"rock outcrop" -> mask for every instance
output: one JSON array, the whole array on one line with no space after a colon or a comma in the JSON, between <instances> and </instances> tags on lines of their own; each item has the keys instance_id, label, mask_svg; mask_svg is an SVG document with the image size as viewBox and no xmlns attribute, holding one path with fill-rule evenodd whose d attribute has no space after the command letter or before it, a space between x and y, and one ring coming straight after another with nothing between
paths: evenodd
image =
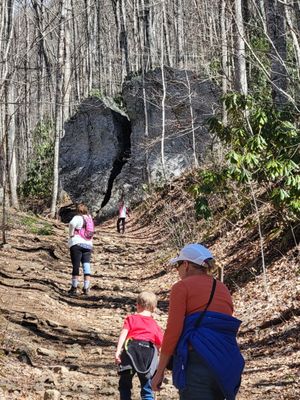
<instances>
[{"instance_id":1,"label":"rock outcrop","mask_svg":"<svg viewBox=\"0 0 300 400\"><path fill-rule=\"evenodd\" d=\"M177 70L164 67L163 79L161 68L149 72L143 77L137 76L127 80L123 87L123 97L128 117L115 107L95 98L87 99L65 127L65 135L61 142L60 165L60 174L62 187L74 201L85 201L93 211L101 210L101 216L111 216L115 211L120 197L125 196L129 202L137 203L143 198L145 185L157 185L168 179L181 175L184 171L203 160L210 138L205 125L207 119L217 106L218 93L214 84L208 79L201 79L191 71Z\"/></svg>"},{"instance_id":2,"label":"rock outcrop","mask_svg":"<svg viewBox=\"0 0 300 400\"><path fill-rule=\"evenodd\" d=\"M61 139L59 164L60 168L60 180L62 188L70 197L75 202L83 202L87 203L91 210L95 211L104 206L109 199L113 181L130 155L130 122L124 113L113 105L107 103L96 98L89 98L82 103L77 112L65 125L65 136Z\"/></svg>"}]
</instances>

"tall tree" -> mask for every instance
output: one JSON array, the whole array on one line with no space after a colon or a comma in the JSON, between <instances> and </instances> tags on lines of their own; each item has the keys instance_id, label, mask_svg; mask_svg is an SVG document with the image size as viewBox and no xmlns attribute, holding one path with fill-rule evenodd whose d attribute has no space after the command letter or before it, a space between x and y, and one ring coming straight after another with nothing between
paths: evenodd
<instances>
[{"instance_id":1,"label":"tall tree","mask_svg":"<svg viewBox=\"0 0 300 400\"><path fill-rule=\"evenodd\" d=\"M5 122L5 129L7 148L6 155L7 153L7 172L9 188L10 200L11 207L18 208L19 206L17 192L17 176L16 153L16 142L15 131L16 127L15 120L15 98L14 84L8 81L6 85L5 92L6 115Z\"/></svg>"},{"instance_id":2,"label":"tall tree","mask_svg":"<svg viewBox=\"0 0 300 400\"><path fill-rule=\"evenodd\" d=\"M56 215L56 210L58 194L59 177L58 172L59 150L59 145L60 139L62 135L63 123L63 97L62 93L64 76L63 75L63 68L65 36L66 6L68 6L67 1L69 0L59 0L59 9L58 14L59 18L58 31L57 52L56 67L56 84L55 107L54 134L55 132L54 149L53 178L52 202L51 203L51 216L53 219Z\"/></svg>"},{"instance_id":3,"label":"tall tree","mask_svg":"<svg viewBox=\"0 0 300 400\"><path fill-rule=\"evenodd\" d=\"M284 4L278 0L266 0L266 14L268 34L270 41L271 71L272 93L273 100L276 105L281 106L287 102L287 98L286 94L288 83L286 64L287 53L286 32L286 22L284 16L285 15L284 8Z\"/></svg>"},{"instance_id":4,"label":"tall tree","mask_svg":"<svg viewBox=\"0 0 300 400\"><path fill-rule=\"evenodd\" d=\"M242 11L242 0L234 0L235 10L234 20L235 34L234 58L235 72L235 89L239 92L243 94L247 94L248 89L246 67L245 42L244 43L245 34L244 29L244 25Z\"/></svg>"},{"instance_id":5,"label":"tall tree","mask_svg":"<svg viewBox=\"0 0 300 400\"><path fill-rule=\"evenodd\" d=\"M226 29L226 0L221 0L220 3L220 17L221 39L221 53L222 77L222 92L223 96L227 93L228 87L228 45ZM227 113L225 105L225 101L223 101L223 123L226 124L227 120Z\"/></svg>"}]
</instances>

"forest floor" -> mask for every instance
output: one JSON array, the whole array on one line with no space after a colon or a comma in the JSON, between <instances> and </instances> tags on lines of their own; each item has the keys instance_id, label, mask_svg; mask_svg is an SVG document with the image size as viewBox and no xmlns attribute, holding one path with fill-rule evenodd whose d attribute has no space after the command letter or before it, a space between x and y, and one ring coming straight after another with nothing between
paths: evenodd
<instances>
[{"instance_id":1,"label":"forest floor","mask_svg":"<svg viewBox=\"0 0 300 400\"><path fill-rule=\"evenodd\" d=\"M154 317L165 328L168 303L168 291L177 278L176 272L168 268L166 261L175 254L158 225L146 225L138 211L132 214L125 234L121 235L116 232L114 219L96 226L95 247L93 258L93 276L90 296L70 297L67 292L69 288L71 268L66 242L67 225L60 222L54 223L41 219L53 232L49 235L30 233L24 222L28 217L20 212L11 216L11 228L7 234L7 243L0 250L0 400L81 399L118 399L118 380L114 358L114 351L124 316L134 310L136 296L142 290L153 290L159 297L158 310ZM226 260L225 277L233 296L235 305L235 316L243 321L239 335L239 341L246 363L238 400L299 400L300 393L299 303L297 299L299 279L299 248L293 246L285 253L272 258L268 265L267 284L266 288L263 274L258 274L254 267L247 262L253 252L259 255L258 237L249 237L249 228L241 222L223 236L217 237L211 245L214 253ZM171 376L167 375L163 388L156 398L161 400L178 399L177 391L171 386ZM138 385L135 381L133 399L138 400Z\"/></svg>"}]
</instances>

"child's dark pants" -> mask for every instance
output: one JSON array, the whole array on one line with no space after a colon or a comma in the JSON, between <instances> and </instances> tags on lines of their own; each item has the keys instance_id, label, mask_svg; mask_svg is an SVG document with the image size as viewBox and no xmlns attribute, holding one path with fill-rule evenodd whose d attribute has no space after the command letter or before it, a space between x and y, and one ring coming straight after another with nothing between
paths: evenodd
<instances>
[{"instance_id":1,"label":"child's dark pants","mask_svg":"<svg viewBox=\"0 0 300 400\"><path fill-rule=\"evenodd\" d=\"M141 400L152 400L154 399L152 390L151 385L151 380L146 378L144 374L138 373L133 369L129 370L123 371L120 374L119 384L120 400L131 400L132 380L136 372L140 381L141 389Z\"/></svg>"}]
</instances>

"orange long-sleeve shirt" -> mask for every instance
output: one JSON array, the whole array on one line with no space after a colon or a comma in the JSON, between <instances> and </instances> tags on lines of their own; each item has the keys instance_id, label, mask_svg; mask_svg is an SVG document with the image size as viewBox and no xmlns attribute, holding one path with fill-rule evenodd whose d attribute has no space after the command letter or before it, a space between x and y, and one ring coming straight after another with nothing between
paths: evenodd
<instances>
[{"instance_id":1,"label":"orange long-sleeve shirt","mask_svg":"<svg viewBox=\"0 0 300 400\"><path fill-rule=\"evenodd\" d=\"M185 278L177 282L172 286L169 302L169 311L167 325L162 344L161 352L168 355L173 354L183 328L185 316L195 312L204 310L208 302L212 287L212 277L205 275L194 275ZM226 286L222 282L218 281L217 282L215 293L211 303L207 310L232 315L233 311L233 305L230 293Z\"/></svg>"}]
</instances>

